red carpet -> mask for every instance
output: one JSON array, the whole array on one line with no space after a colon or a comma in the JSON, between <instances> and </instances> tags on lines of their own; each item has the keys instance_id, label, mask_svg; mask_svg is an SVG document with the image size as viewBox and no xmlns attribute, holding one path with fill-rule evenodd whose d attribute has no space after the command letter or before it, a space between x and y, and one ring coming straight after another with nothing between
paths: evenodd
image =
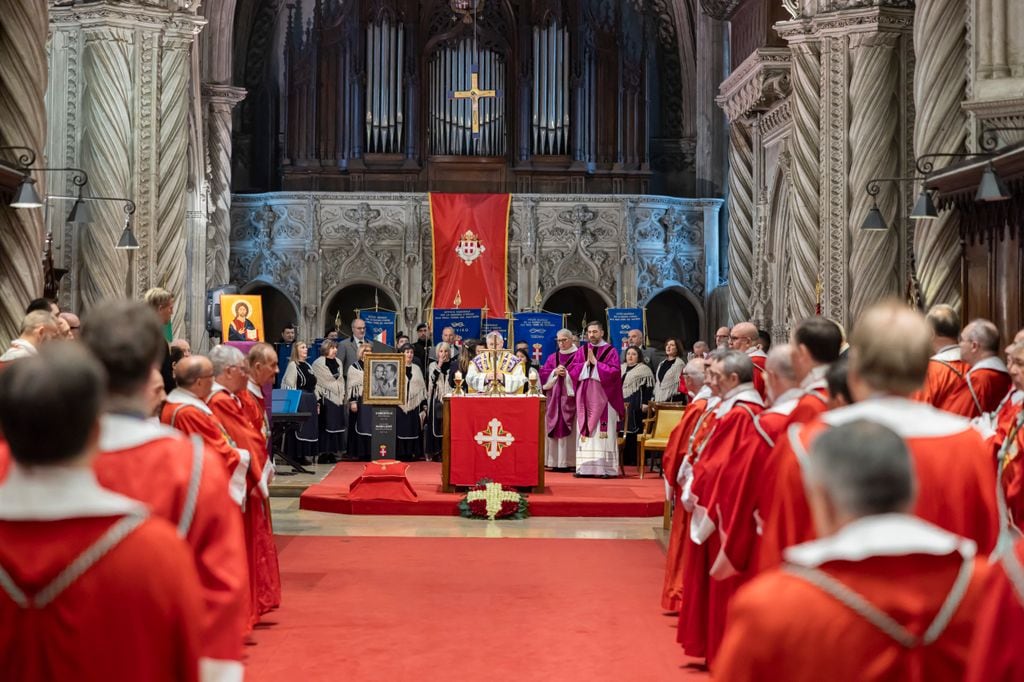
<instances>
[{"instance_id":1,"label":"red carpet","mask_svg":"<svg viewBox=\"0 0 1024 682\"><path fill-rule=\"evenodd\" d=\"M662 515L664 506L664 483L658 476L650 475L641 480L630 466L626 478L608 479L574 478L571 473L547 473L545 477L546 486L543 492L529 495L530 514L535 516L578 517L653 517ZM337 465L323 481L310 487L300 497L300 508L305 510L347 514L388 515L458 515L458 504L465 493L445 493L440 492L441 463L421 462L411 463L407 475L418 495L416 501L370 500L350 500L348 494L350 483L358 477L363 468L363 463L344 462Z\"/></svg>"},{"instance_id":2,"label":"red carpet","mask_svg":"<svg viewBox=\"0 0 1024 682\"><path fill-rule=\"evenodd\" d=\"M650 681L710 678L684 667L687 660L675 642L675 619L661 614L659 605L664 555L655 541L446 538L279 537L284 606L264 617L273 622L259 625L254 634L256 645L247 648L247 678L250 682L371 681L509 680L530 681Z\"/></svg>"}]
</instances>

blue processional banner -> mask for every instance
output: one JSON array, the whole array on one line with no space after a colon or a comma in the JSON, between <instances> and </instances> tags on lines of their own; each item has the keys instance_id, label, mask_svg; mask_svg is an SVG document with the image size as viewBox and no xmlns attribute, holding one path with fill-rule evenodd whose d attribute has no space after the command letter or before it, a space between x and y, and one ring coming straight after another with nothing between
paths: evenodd
<instances>
[{"instance_id":1,"label":"blue processional banner","mask_svg":"<svg viewBox=\"0 0 1024 682\"><path fill-rule=\"evenodd\" d=\"M502 336L505 341L505 346L510 347L509 336L509 320L506 318L485 318L483 323L482 336L485 336L492 331L498 331Z\"/></svg>"},{"instance_id":2,"label":"blue processional banner","mask_svg":"<svg viewBox=\"0 0 1024 682\"><path fill-rule=\"evenodd\" d=\"M478 339L481 335L481 309L477 308L471 309L463 309L433 309L433 335L435 344L441 342L441 333L445 327L452 327L458 341L469 339Z\"/></svg>"},{"instance_id":3,"label":"blue processional banner","mask_svg":"<svg viewBox=\"0 0 1024 682\"><path fill-rule=\"evenodd\" d=\"M638 329L644 332L644 312L642 308L608 308L607 312L608 328L608 342L623 349L628 345L628 332L633 329Z\"/></svg>"},{"instance_id":4,"label":"blue processional banner","mask_svg":"<svg viewBox=\"0 0 1024 682\"><path fill-rule=\"evenodd\" d=\"M563 326L563 316L559 314L540 312L525 312L515 314L513 327L515 342L525 342L529 344L530 354L536 364L542 364L545 358L556 350L555 338L557 333Z\"/></svg>"},{"instance_id":5,"label":"blue processional banner","mask_svg":"<svg viewBox=\"0 0 1024 682\"><path fill-rule=\"evenodd\" d=\"M376 310L361 310L357 312L358 317L366 323L366 334L369 338L389 346L394 346L395 340L396 315L395 311Z\"/></svg>"}]
</instances>

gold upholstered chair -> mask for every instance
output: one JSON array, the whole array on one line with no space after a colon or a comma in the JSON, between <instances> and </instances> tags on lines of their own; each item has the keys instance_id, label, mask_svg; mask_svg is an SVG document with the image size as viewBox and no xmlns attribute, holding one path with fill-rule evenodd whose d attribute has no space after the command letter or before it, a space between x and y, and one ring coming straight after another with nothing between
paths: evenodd
<instances>
[{"instance_id":1,"label":"gold upholstered chair","mask_svg":"<svg viewBox=\"0 0 1024 682\"><path fill-rule=\"evenodd\" d=\"M652 401L649 405L648 412L649 416L643 420L643 430L638 436L638 467L640 478L644 477L647 455L647 451L664 451L672 431L682 418L686 405L682 403L656 403Z\"/></svg>"}]
</instances>

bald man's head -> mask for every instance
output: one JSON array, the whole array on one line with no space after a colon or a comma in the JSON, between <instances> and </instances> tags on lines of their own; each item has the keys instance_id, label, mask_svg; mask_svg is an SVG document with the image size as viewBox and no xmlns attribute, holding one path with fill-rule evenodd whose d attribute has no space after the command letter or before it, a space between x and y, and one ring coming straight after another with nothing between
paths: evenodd
<instances>
[{"instance_id":1,"label":"bald man's head","mask_svg":"<svg viewBox=\"0 0 1024 682\"><path fill-rule=\"evenodd\" d=\"M742 322L737 324L731 329L729 340L731 349L745 352L758 344L760 339L757 326L750 322Z\"/></svg>"},{"instance_id":2,"label":"bald man's head","mask_svg":"<svg viewBox=\"0 0 1024 682\"><path fill-rule=\"evenodd\" d=\"M188 391L203 401L210 395L214 375L212 362L204 356L198 355L192 355L181 359L175 366L174 373L177 386Z\"/></svg>"}]
</instances>

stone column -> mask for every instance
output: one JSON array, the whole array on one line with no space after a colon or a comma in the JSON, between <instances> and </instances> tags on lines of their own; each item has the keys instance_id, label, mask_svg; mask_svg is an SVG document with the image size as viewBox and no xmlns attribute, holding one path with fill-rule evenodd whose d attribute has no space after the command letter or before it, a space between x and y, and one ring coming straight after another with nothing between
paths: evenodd
<instances>
[{"instance_id":1,"label":"stone column","mask_svg":"<svg viewBox=\"0 0 1024 682\"><path fill-rule=\"evenodd\" d=\"M815 314L817 299L816 287L821 274L820 253L820 160L820 76L821 66L819 40L808 33L804 22L788 22L776 26L791 45L791 98L792 123L789 137L790 169L793 182L790 197L790 224L786 240L788 251L788 277L791 283L788 293L788 323Z\"/></svg>"},{"instance_id":2,"label":"stone column","mask_svg":"<svg viewBox=\"0 0 1024 682\"><path fill-rule=\"evenodd\" d=\"M49 120L55 124L48 147L63 164L82 167L90 174L89 194L132 198L138 207L132 223L141 248L131 258L113 249L124 225L124 213L120 204L97 201L93 206L93 224L80 232L76 247L68 232L62 241L65 263L70 263L77 296L85 308L105 298L138 294L150 286L161 286L173 291L180 301L189 301L192 287L206 288L203 281L190 282L187 273L186 189L187 169L190 51L203 20L196 17L192 0L172 0L157 7L147 2L96 2L83 5L53 7L50 17L55 48L51 54L51 71L66 75L66 80L53 84L48 93ZM175 334L182 334L186 305L180 305L174 318Z\"/></svg>"},{"instance_id":3,"label":"stone column","mask_svg":"<svg viewBox=\"0 0 1024 682\"><path fill-rule=\"evenodd\" d=\"M32 0L12 0L3 6L3 19L0 23L0 122L0 146L26 146L37 152L37 164L42 165L47 123L44 99L48 73L46 59L47 19L46 5ZM17 338L26 303L43 294L42 254L43 248L43 210L12 209L4 201L0 206L0 302L0 342L5 346L13 338ZM43 196L46 188L44 175L36 174L37 190ZM6 158L13 156L11 152L3 152Z\"/></svg>"},{"instance_id":4,"label":"stone column","mask_svg":"<svg viewBox=\"0 0 1024 682\"><path fill-rule=\"evenodd\" d=\"M896 49L899 38L897 33L869 32L852 35L850 44L852 67L849 95L851 116L849 132L850 163L849 180L850 201L849 228L851 238L849 318L853 322L871 304L899 292L899 249L898 227L903 218L897 215L900 204L898 191L891 185L885 185L877 198L879 207L889 227L885 232L867 232L860 227L874 202L864 189L871 178L900 176L899 134L900 130L900 111L897 97L900 67Z\"/></svg>"},{"instance_id":5,"label":"stone column","mask_svg":"<svg viewBox=\"0 0 1024 682\"><path fill-rule=\"evenodd\" d=\"M729 324L736 324L749 318L753 292L754 210L755 188L753 182L753 152L750 132L744 122L738 120L731 123L729 152L728 237L729 289L730 293L728 308Z\"/></svg>"},{"instance_id":6,"label":"stone column","mask_svg":"<svg viewBox=\"0 0 1024 682\"><path fill-rule=\"evenodd\" d=\"M917 114L914 133L914 150L916 156L932 153L961 153L965 151L965 134L967 117L960 105L965 98L967 54L965 43L966 8L962 3L920 3L915 13L914 42L916 65L914 84L914 101ZM917 222L914 231L914 246L919 284L925 306L944 302L959 309L961 301L961 274L958 211L945 211L935 220ZM936 166L946 165L950 159L936 159Z\"/></svg>"},{"instance_id":7,"label":"stone column","mask_svg":"<svg viewBox=\"0 0 1024 682\"><path fill-rule=\"evenodd\" d=\"M242 88L223 85L203 84L202 93L206 123L206 134L210 173L210 220L207 226L206 251L206 287L211 288L226 284L230 281L229 254L232 154L232 110L245 97L246 91Z\"/></svg>"}]
</instances>

